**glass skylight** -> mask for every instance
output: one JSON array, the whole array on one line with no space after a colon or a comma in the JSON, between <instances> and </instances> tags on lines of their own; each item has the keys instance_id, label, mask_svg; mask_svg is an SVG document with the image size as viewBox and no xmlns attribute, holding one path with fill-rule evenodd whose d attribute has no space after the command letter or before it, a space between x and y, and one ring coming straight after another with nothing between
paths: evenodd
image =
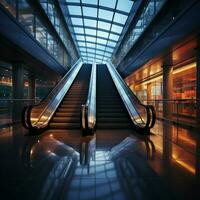
<instances>
[{"instance_id":1,"label":"glass skylight","mask_svg":"<svg viewBox=\"0 0 200 200\"><path fill-rule=\"evenodd\" d=\"M96 61L97 63L101 63L111 58L113 52L120 37L122 33L123 28L125 25L134 2L129 0L63 0L64 3L61 4L62 10L67 10L67 12L63 12L65 16L67 22L71 20L71 26L70 30L73 30L76 40L80 54L85 62L91 62Z\"/></svg>"}]
</instances>

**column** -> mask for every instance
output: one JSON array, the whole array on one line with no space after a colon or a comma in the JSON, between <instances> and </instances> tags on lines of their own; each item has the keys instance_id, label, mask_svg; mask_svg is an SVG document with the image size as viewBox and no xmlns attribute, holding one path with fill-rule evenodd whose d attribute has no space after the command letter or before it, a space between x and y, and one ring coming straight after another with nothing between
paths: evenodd
<instances>
[{"instance_id":1,"label":"column","mask_svg":"<svg viewBox=\"0 0 200 200\"><path fill-rule=\"evenodd\" d=\"M21 115L23 107L23 99L22 101L24 94L24 68L22 63L14 63L13 66L12 71L12 75L13 93L13 105L12 114L13 122L20 121L21 119Z\"/></svg>"},{"instance_id":2,"label":"column","mask_svg":"<svg viewBox=\"0 0 200 200\"><path fill-rule=\"evenodd\" d=\"M29 77L29 99L35 99L35 77L32 73ZM32 103L34 103L33 101Z\"/></svg>"},{"instance_id":3,"label":"column","mask_svg":"<svg viewBox=\"0 0 200 200\"><path fill-rule=\"evenodd\" d=\"M168 100L173 98L173 67L172 65L163 65L163 117L166 119L170 119L172 118L172 114L173 102L167 101Z\"/></svg>"},{"instance_id":4,"label":"column","mask_svg":"<svg viewBox=\"0 0 200 200\"><path fill-rule=\"evenodd\" d=\"M151 104L154 102L151 102L152 99L151 95L152 97L151 92L151 83L148 83L147 86L147 103Z\"/></svg>"},{"instance_id":5,"label":"column","mask_svg":"<svg viewBox=\"0 0 200 200\"><path fill-rule=\"evenodd\" d=\"M195 49L196 51L196 99L199 100L199 101L197 101L196 117L196 124L198 129L200 130L200 40L200 36L198 36L197 41L197 48Z\"/></svg>"}]
</instances>

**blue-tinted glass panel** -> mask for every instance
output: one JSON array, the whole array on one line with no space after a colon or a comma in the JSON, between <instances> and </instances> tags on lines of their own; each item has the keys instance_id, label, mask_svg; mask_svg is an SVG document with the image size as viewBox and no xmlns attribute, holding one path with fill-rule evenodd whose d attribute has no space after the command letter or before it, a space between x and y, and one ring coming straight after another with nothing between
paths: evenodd
<instances>
[{"instance_id":1,"label":"blue-tinted glass panel","mask_svg":"<svg viewBox=\"0 0 200 200\"><path fill-rule=\"evenodd\" d=\"M84 29L82 28L74 27L75 34L76 33L83 34L84 33Z\"/></svg>"},{"instance_id":2,"label":"blue-tinted glass panel","mask_svg":"<svg viewBox=\"0 0 200 200\"><path fill-rule=\"evenodd\" d=\"M81 1L79 0L66 0L66 2L79 3Z\"/></svg>"},{"instance_id":3,"label":"blue-tinted glass panel","mask_svg":"<svg viewBox=\"0 0 200 200\"><path fill-rule=\"evenodd\" d=\"M86 36L86 41L93 42L97 41L96 40L96 38L92 37Z\"/></svg>"},{"instance_id":4,"label":"blue-tinted glass panel","mask_svg":"<svg viewBox=\"0 0 200 200\"><path fill-rule=\"evenodd\" d=\"M75 25L83 25L83 22L81 18L71 18L72 24Z\"/></svg>"},{"instance_id":5,"label":"blue-tinted glass panel","mask_svg":"<svg viewBox=\"0 0 200 200\"><path fill-rule=\"evenodd\" d=\"M85 33L91 35L95 35L96 37L96 30L90 29L85 28Z\"/></svg>"},{"instance_id":6,"label":"blue-tinted glass panel","mask_svg":"<svg viewBox=\"0 0 200 200\"><path fill-rule=\"evenodd\" d=\"M77 40L85 40L85 37L83 36L78 35L76 36Z\"/></svg>"},{"instance_id":7,"label":"blue-tinted glass panel","mask_svg":"<svg viewBox=\"0 0 200 200\"><path fill-rule=\"evenodd\" d=\"M115 47L116 43L114 42L108 41L108 46Z\"/></svg>"},{"instance_id":8,"label":"blue-tinted glass panel","mask_svg":"<svg viewBox=\"0 0 200 200\"><path fill-rule=\"evenodd\" d=\"M86 48L82 47L79 48L81 52L85 52L86 50Z\"/></svg>"},{"instance_id":9,"label":"blue-tinted glass panel","mask_svg":"<svg viewBox=\"0 0 200 200\"><path fill-rule=\"evenodd\" d=\"M118 35L110 34L109 39L113 40L118 41L119 37Z\"/></svg>"},{"instance_id":10,"label":"blue-tinted glass panel","mask_svg":"<svg viewBox=\"0 0 200 200\"><path fill-rule=\"evenodd\" d=\"M95 28L97 23L97 21L96 20L84 19L84 25L87 26Z\"/></svg>"},{"instance_id":11,"label":"blue-tinted glass panel","mask_svg":"<svg viewBox=\"0 0 200 200\"><path fill-rule=\"evenodd\" d=\"M98 38L97 40L97 44L98 43L106 45L107 41L107 40L102 39Z\"/></svg>"},{"instance_id":12,"label":"blue-tinted glass panel","mask_svg":"<svg viewBox=\"0 0 200 200\"><path fill-rule=\"evenodd\" d=\"M103 59L103 56L97 55L96 54L96 58L99 59Z\"/></svg>"},{"instance_id":13,"label":"blue-tinted glass panel","mask_svg":"<svg viewBox=\"0 0 200 200\"><path fill-rule=\"evenodd\" d=\"M106 51L105 56L110 57L111 57L112 54L111 53L107 53Z\"/></svg>"},{"instance_id":14,"label":"blue-tinted glass panel","mask_svg":"<svg viewBox=\"0 0 200 200\"><path fill-rule=\"evenodd\" d=\"M87 47L94 48L95 48L95 44L89 43L87 43Z\"/></svg>"},{"instance_id":15,"label":"blue-tinted glass panel","mask_svg":"<svg viewBox=\"0 0 200 200\"><path fill-rule=\"evenodd\" d=\"M106 46L106 51L113 53L111 52L113 52L113 48L107 47Z\"/></svg>"},{"instance_id":16,"label":"blue-tinted glass panel","mask_svg":"<svg viewBox=\"0 0 200 200\"><path fill-rule=\"evenodd\" d=\"M101 63L102 62L102 58L100 59L96 58L96 62L99 63L97 62Z\"/></svg>"},{"instance_id":17,"label":"blue-tinted glass panel","mask_svg":"<svg viewBox=\"0 0 200 200\"><path fill-rule=\"evenodd\" d=\"M98 44L97 43L96 48L101 50L105 50L105 46L103 46Z\"/></svg>"},{"instance_id":18,"label":"blue-tinted glass panel","mask_svg":"<svg viewBox=\"0 0 200 200\"><path fill-rule=\"evenodd\" d=\"M100 18L112 21L113 13L113 12L101 9L99 9L99 18Z\"/></svg>"},{"instance_id":19,"label":"blue-tinted glass panel","mask_svg":"<svg viewBox=\"0 0 200 200\"><path fill-rule=\"evenodd\" d=\"M93 57L94 59L95 55L96 54L91 53L88 53L89 58L90 57Z\"/></svg>"},{"instance_id":20,"label":"blue-tinted glass panel","mask_svg":"<svg viewBox=\"0 0 200 200\"><path fill-rule=\"evenodd\" d=\"M86 7L82 7L83 9L83 16L96 17L97 17L97 9L95 8Z\"/></svg>"},{"instance_id":21,"label":"blue-tinted glass panel","mask_svg":"<svg viewBox=\"0 0 200 200\"><path fill-rule=\"evenodd\" d=\"M115 8L116 0L99 0L99 5L111 8Z\"/></svg>"},{"instance_id":22,"label":"blue-tinted glass panel","mask_svg":"<svg viewBox=\"0 0 200 200\"><path fill-rule=\"evenodd\" d=\"M78 42L78 45L81 46L85 46L85 42Z\"/></svg>"},{"instance_id":23,"label":"blue-tinted glass panel","mask_svg":"<svg viewBox=\"0 0 200 200\"><path fill-rule=\"evenodd\" d=\"M97 0L82 0L82 3L93 4L93 5L97 5Z\"/></svg>"},{"instance_id":24,"label":"blue-tinted glass panel","mask_svg":"<svg viewBox=\"0 0 200 200\"><path fill-rule=\"evenodd\" d=\"M104 52L99 50L96 50L96 54L104 55Z\"/></svg>"},{"instance_id":25,"label":"blue-tinted glass panel","mask_svg":"<svg viewBox=\"0 0 200 200\"><path fill-rule=\"evenodd\" d=\"M117 10L121 10L126 12L130 12L131 9L133 4L133 1L123 0L118 0L117 9Z\"/></svg>"},{"instance_id":26,"label":"blue-tinted glass panel","mask_svg":"<svg viewBox=\"0 0 200 200\"><path fill-rule=\"evenodd\" d=\"M84 52L81 52L82 57L83 56L86 56L88 54Z\"/></svg>"},{"instance_id":27,"label":"blue-tinted glass panel","mask_svg":"<svg viewBox=\"0 0 200 200\"><path fill-rule=\"evenodd\" d=\"M98 28L105 29L105 30L109 30L111 25L110 23L102 22L103 21L98 21Z\"/></svg>"},{"instance_id":28,"label":"blue-tinted glass panel","mask_svg":"<svg viewBox=\"0 0 200 200\"><path fill-rule=\"evenodd\" d=\"M72 15L81 15L81 7L79 6L68 6L69 14Z\"/></svg>"},{"instance_id":29,"label":"blue-tinted glass panel","mask_svg":"<svg viewBox=\"0 0 200 200\"><path fill-rule=\"evenodd\" d=\"M100 38L101 37L108 38L109 33L107 32L102 31L98 31L97 34Z\"/></svg>"},{"instance_id":30,"label":"blue-tinted glass panel","mask_svg":"<svg viewBox=\"0 0 200 200\"><path fill-rule=\"evenodd\" d=\"M87 48L87 52L90 53L95 53L95 51L96 50L92 49Z\"/></svg>"},{"instance_id":31,"label":"blue-tinted glass panel","mask_svg":"<svg viewBox=\"0 0 200 200\"><path fill-rule=\"evenodd\" d=\"M114 18L114 22L120 23L121 24L125 24L126 20L127 20L127 16L126 15L118 14L120 13L115 13Z\"/></svg>"},{"instance_id":32,"label":"blue-tinted glass panel","mask_svg":"<svg viewBox=\"0 0 200 200\"><path fill-rule=\"evenodd\" d=\"M112 24L111 32L112 30L112 32L121 33L123 28L119 26Z\"/></svg>"}]
</instances>

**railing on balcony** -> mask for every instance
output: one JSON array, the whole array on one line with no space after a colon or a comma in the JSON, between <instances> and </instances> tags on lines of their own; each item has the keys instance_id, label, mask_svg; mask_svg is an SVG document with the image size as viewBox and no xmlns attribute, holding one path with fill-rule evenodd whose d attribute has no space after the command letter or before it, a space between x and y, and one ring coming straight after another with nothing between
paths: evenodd
<instances>
[{"instance_id":1,"label":"railing on balcony","mask_svg":"<svg viewBox=\"0 0 200 200\"><path fill-rule=\"evenodd\" d=\"M153 105L156 111L157 118L159 119L163 119L178 123L179 124L192 126L197 128L199 115L200 105L200 99L160 99L158 100L148 100L143 102L149 104ZM170 115L165 115L165 108L169 114Z\"/></svg>"}]
</instances>

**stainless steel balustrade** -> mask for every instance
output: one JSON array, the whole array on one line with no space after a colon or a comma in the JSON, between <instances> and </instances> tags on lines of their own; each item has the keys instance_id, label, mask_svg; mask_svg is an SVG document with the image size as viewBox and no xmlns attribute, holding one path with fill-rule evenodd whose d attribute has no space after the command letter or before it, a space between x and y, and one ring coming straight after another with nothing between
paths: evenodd
<instances>
[{"instance_id":1,"label":"stainless steel balustrade","mask_svg":"<svg viewBox=\"0 0 200 200\"><path fill-rule=\"evenodd\" d=\"M136 127L145 130L149 130L147 129L152 128L155 122L155 113L152 111L154 111L152 107L147 105L147 106L142 104L138 98L137 98L126 84L119 74L116 69L111 62L107 62L106 64L110 74L119 93L130 116L132 121Z\"/></svg>"},{"instance_id":2,"label":"stainless steel balustrade","mask_svg":"<svg viewBox=\"0 0 200 200\"><path fill-rule=\"evenodd\" d=\"M90 80L89 89L87 98L86 103L85 105L82 105L82 129L88 133L93 133L96 123L96 63L93 63L92 68Z\"/></svg>"},{"instance_id":3,"label":"stainless steel balustrade","mask_svg":"<svg viewBox=\"0 0 200 200\"><path fill-rule=\"evenodd\" d=\"M61 80L45 99L42 102L35 106L31 108L30 107L23 113L25 114L24 118L24 122L26 126L29 126L26 128L35 129L41 129L47 127L48 124L50 120L57 108L68 91L73 82L77 75L83 64L82 59L79 59L74 65Z\"/></svg>"}]
</instances>

